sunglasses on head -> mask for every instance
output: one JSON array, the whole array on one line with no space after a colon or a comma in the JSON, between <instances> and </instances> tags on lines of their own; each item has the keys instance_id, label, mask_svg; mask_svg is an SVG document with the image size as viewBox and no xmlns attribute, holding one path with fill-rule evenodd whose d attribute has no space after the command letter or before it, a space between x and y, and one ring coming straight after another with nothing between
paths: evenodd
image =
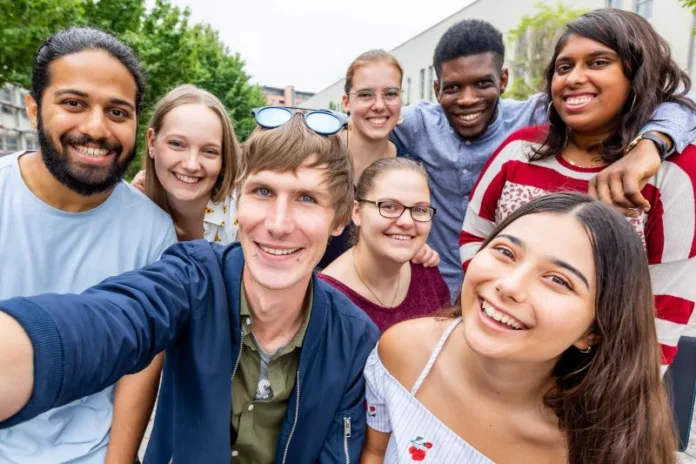
<instances>
[{"instance_id":1,"label":"sunglasses on head","mask_svg":"<svg viewBox=\"0 0 696 464\"><path fill-rule=\"evenodd\" d=\"M295 113L301 113L308 128L321 135L327 136L335 134L348 125L348 117L344 114L328 110L315 110L303 108L280 106L267 106L253 109L252 113L258 125L265 129L273 129L281 126L291 120Z\"/></svg>"}]
</instances>

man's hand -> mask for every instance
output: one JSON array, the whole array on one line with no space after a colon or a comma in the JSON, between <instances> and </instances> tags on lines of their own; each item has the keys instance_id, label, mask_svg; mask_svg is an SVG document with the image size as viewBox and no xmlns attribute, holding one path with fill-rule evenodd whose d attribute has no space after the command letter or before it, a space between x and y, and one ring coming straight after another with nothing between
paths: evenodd
<instances>
[{"instance_id":1,"label":"man's hand","mask_svg":"<svg viewBox=\"0 0 696 464\"><path fill-rule=\"evenodd\" d=\"M621 159L608 166L590 180L588 194L594 198L613 205L619 209L624 215L634 217L644 212L649 211L651 206L641 193L641 191L651 177L655 175L660 167L661 161L657 148L651 140L642 140ZM657 134L663 138L662 134Z\"/></svg>"},{"instance_id":2,"label":"man's hand","mask_svg":"<svg viewBox=\"0 0 696 464\"><path fill-rule=\"evenodd\" d=\"M139 190L144 193L146 193L145 191L146 179L146 171L144 170L140 170L136 175L131 182L131 185Z\"/></svg>"},{"instance_id":3,"label":"man's hand","mask_svg":"<svg viewBox=\"0 0 696 464\"><path fill-rule=\"evenodd\" d=\"M439 265L440 261L440 255L428 245L424 243L424 245L418 253L412 258L411 262L415 264L421 264L425 267L435 267Z\"/></svg>"}]
</instances>

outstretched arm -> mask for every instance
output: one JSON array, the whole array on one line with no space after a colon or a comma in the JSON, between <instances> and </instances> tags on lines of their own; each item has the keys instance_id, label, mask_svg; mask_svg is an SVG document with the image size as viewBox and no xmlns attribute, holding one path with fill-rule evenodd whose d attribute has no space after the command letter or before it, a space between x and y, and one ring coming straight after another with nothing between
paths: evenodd
<instances>
[{"instance_id":1,"label":"outstretched arm","mask_svg":"<svg viewBox=\"0 0 696 464\"><path fill-rule=\"evenodd\" d=\"M0 393L0 422L16 414L29 400L32 393L34 379L33 374L33 361L34 351L28 335L18 321L6 314L0 312L0 331L3 335L1 340L0 359Z\"/></svg>"},{"instance_id":2,"label":"outstretched arm","mask_svg":"<svg viewBox=\"0 0 696 464\"><path fill-rule=\"evenodd\" d=\"M177 244L167 250L160 261L136 271L111 278L79 295L43 295L27 298L16 298L0 302L0 313L5 313L0 321L0 393L0 424L0 428L15 425L48 410L94 393L112 385L123 376L144 369L157 354L171 346L188 323L190 312L199 306L209 287L210 280L200 262L189 255L191 244Z\"/></svg>"}]
</instances>

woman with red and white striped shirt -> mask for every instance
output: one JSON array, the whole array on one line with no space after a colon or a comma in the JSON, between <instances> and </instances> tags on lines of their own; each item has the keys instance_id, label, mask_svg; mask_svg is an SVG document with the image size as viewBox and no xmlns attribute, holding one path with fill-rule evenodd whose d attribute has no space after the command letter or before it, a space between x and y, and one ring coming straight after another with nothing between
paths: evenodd
<instances>
[{"instance_id":1,"label":"woman with red and white striped shirt","mask_svg":"<svg viewBox=\"0 0 696 464\"><path fill-rule=\"evenodd\" d=\"M511 135L500 147L484 168L472 192L460 239L460 253L464 271L484 240L497 224L522 205L541 195L564 190L587 192L590 179L624 154L639 140L649 139L667 152L667 143L656 134L638 134L639 128L650 119L656 107L666 101L676 102L696 111L696 105L684 95L690 90L690 79L671 58L668 45L641 16L621 10L596 10L569 24L567 32L560 38L546 72L546 91L551 102L548 108L550 125L523 129ZM629 211L629 219L643 241L648 256L655 303L657 331L663 354L663 370L673 361L680 336L693 310L696 293L693 283L696 272L696 148L692 145L680 153L673 153L660 164L652 177L647 174L645 186L635 187L650 203L649 209ZM614 183L619 187L623 180L615 178Z\"/></svg>"}]
</instances>

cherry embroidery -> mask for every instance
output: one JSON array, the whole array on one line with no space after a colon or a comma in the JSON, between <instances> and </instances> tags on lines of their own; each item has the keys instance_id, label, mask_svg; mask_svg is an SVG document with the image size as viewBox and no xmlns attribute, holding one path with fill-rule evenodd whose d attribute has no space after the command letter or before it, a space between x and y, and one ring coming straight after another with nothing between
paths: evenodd
<instances>
[{"instance_id":1,"label":"cherry embroidery","mask_svg":"<svg viewBox=\"0 0 696 464\"><path fill-rule=\"evenodd\" d=\"M411 445L408 450L411 456L412 461L421 461L425 460L427 451L433 447L433 443L427 441L422 437L418 436L413 440L410 441Z\"/></svg>"}]
</instances>

